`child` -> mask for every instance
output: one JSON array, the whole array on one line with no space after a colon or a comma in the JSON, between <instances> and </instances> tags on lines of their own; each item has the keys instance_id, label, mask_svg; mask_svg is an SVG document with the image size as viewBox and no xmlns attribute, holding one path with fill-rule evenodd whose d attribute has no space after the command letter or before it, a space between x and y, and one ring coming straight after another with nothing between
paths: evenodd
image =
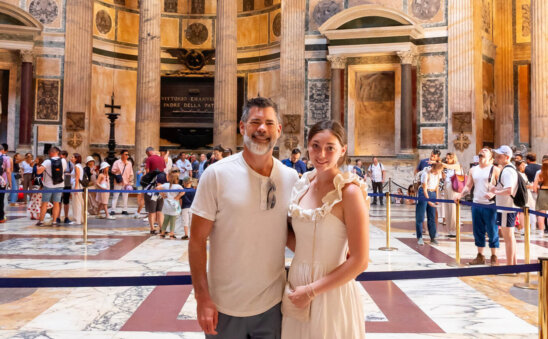
<instances>
[{"instance_id":1,"label":"child","mask_svg":"<svg viewBox=\"0 0 548 339\"><path fill-rule=\"evenodd\" d=\"M168 224L170 227L169 239L177 239L173 233L177 217L181 212L181 210L179 201L184 193L182 192L167 192L162 194L163 199L164 197L164 202L162 212L164 215L164 220L161 229L160 237L165 237L165 234ZM179 176L179 169L174 169L170 174L168 183L162 184L158 186L158 189L174 190L178 190L183 188L178 184Z\"/></svg>"},{"instance_id":2,"label":"child","mask_svg":"<svg viewBox=\"0 0 548 339\"><path fill-rule=\"evenodd\" d=\"M183 192L182 199L182 222L184 230L184 236L180 239L185 240L189 239L189 226L191 221L191 217L192 213L191 214L190 208L194 199L195 195L195 191L188 192ZM192 189L192 180L188 177L183 178L183 184L185 189Z\"/></svg>"},{"instance_id":3,"label":"child","mask_svg":"<svg viewBox=\"0 0 548 339\"><path fill-rule=\"evenodd\" d=\"M109 220L115 220L116 218L108 213L108 209L109 191L104 193L97 193L96 198L99 204L99 208L97 218L101 219L105 218ZM97 179L97 189L108 190L110 189L109 175L108 173L110 165L106 162L102 162L100 168L100 173ZM101 216L101 210L105 211L105 216Z\"/></svg>"}]
</instances>

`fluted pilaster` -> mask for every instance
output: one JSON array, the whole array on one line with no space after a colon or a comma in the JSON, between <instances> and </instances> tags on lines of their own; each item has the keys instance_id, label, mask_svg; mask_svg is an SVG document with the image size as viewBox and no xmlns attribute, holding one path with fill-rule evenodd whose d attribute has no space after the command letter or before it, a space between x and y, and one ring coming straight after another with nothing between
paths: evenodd
<instances>
[{"instance_id":1,"label":"fluted pilaster","mask_svg":"<svg viewBox=\"0 0 548 339\"><path fill-rule=\"evenodd\" d=\"M237 116L237 1L229 0L217 0L216 40L215 81L214 88L215 92L214 97L215 102L214 111L214 145L220 144L224 147L231 147L234 151L236 144Z\"/></svg>"},{"instance_id":2,"label":"fluted pilaster","mask_svg":"<svg viewBox=\"0 0 548 339\"><path fill-rule=\"evenodd\" d=\"M93 31L93 2L86 0L72 0L67 2L66 7L66 25L64 66L65 68L63 104L64 121L63 122L63 148L70 150L70 152L77 152L83 155L88 154L89 146L89 123L91 108L91 94ZM85 112L84 130L70 132L66 131L66 120L68 112ZM81 138L81 142L70 142L72 137L76 141L78 134ZM108 121L104 120L105 127L108 126Z\"/></svg>"},{"instance_id":3,"label":"fluted pilaster","mask_svg":"<svg viewBox=\"0 0 548 339\"><path fill-rule=\"evenodd\" d=\"M509 145L513 144L514 138L514 104L513 81L513 26L507 23L512 22L512 3L506 0L495 0L495 7L494 32L494 42L497 47L496 51L495 72L495 98L496 102L495 127L495 141L497 145Z\"/></svg>"},{"instance_id":4,"label":"fluted pilaster","mask_svg":"<svg viewBox=\"0 0 548 339\"><path fill-rule=\"evenodd\" d=\"M161 56L160 39L161 9L161 1L155 0L140 0L139 42L138 51L137 92L136 115L135 150L138 163L145 157L145 149L150 146L154 147L158 150L159 145L160 117Z\"/></svg>"},{"instance_id":5,"label":"fluted pilaster","mask_svg":"<svg viewBox=\"0 0 548 339\"><path fill-rule=\"evenodd\" d=\"M548 153L548 85L548 66L547 62L548 40L548 22L546 18L548 14L548 3L544 0L531 0L531 22L532 30L531 53L531 145L533 150L540 157Z\"/></svg>"},{"instance_id":6,"label":"fluted pilaster","mask_svg":"<svg viewBox=\"0 0 548 339\"><path fill-rule=\"evenodd\" d=\"M332 55L328 55L327 58L331 64L331 118L336 121L344 125L344 83L345 81L344 76L344 72L346 65L346 57L342 56Z\"/></svg>"},{"instance_id":7,"label":"fluted pilaster","mask_svg":"<svg viewBox=\"0 0 548 339\"><path fill-rule=\"evenodd\" d=\"M301 126L304 126L305 64L305 24L306 0L292 0L290 1L282 1L281 7L282 17L282 34L280 64L280 83L281 87L280 106L280 112L283 114L301 115ZM293 136L298 138L298 143L301 148L304 146L304 130L302 127L298 135ZM286 154L290 149L284 149L281 154Z\"/></svg>"},{"instance_id":8,"label":"fluted pilaster","mask_svg":"<svg viewBox=\"0 0 548 339\"><path fill-rule=\"evenodd\" d=\"M473 121L473 132L470 138L473 142L476 134L476 129L477 119L475 119L476 112L475 103L476 98L475 91L476 84L474 73L475 56L474 21L473 0L449 0L448 23L448 54L449 72L448 77L449 120L453 112L471 112ZM463 153L459 153L459 158L471 159L475 151L474 141ZM453 135L448 138L449 148L454 150L453 141L457 136Z\"/></svg>"}]
</instances>

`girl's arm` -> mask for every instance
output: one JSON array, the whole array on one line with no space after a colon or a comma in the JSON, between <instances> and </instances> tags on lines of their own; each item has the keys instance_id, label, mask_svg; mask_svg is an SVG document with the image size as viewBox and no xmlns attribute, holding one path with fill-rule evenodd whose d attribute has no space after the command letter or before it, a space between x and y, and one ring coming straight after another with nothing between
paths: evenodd
<instances>
[{"instance_id":1,"label":"girl's arm","mask_svg":"<svg viewBox=\"0 0 548 339\"><path fill-rule=\"evenodd\" d=\"M80 170L78 166L75 166L75 189L79 189L80 181L79 183L80 174Z\"/></svg>"},{"instance_id":2,"label":"girl's arm","mask_svg":"<svg viewBox=\"0 0 548 339\"><path fill-rule=\"evenodd\" d=\"M315 296L342 285L354 279L367 268L369 260L369 211L364 197L360 188L353 184L349 184L343 190L343 199L341 203L343 209L344 221L346 225L349 249L347 260L326 276L308 285L296 287L295 291L289 295L289 299L298 307L305 307Z\"/></svg>"}]
</instances>

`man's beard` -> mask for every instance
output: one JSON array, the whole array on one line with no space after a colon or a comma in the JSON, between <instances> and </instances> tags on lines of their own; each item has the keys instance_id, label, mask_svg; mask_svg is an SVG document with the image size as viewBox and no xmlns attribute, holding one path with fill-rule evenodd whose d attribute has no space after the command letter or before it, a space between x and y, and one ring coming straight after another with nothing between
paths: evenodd
<instances>
[{"instance_id":1,"label":"man's beard","mask_svg":"<svg viewBox=\"0 0 548 339\"><path fill-rule=\"evenodd\" d=\"M275 141L271 137L268 144L262 144L254 142L252 138L247 135L245 132L244 137L244 144L249 150L251 152L256 155L264 155L273 149L275 145Z\"/></svg>"}]
</instances>

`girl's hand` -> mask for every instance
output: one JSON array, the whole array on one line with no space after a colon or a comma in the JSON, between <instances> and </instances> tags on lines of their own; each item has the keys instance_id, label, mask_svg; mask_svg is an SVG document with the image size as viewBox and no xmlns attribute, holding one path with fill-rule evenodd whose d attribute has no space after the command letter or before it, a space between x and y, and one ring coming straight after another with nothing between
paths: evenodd
<instances>
[{"instance_id":1,"label":"girl's hand","mask_svg":"<svg viewBox=\"0 0 548 339\"><path fill-rule=\"evenodd\" d=\"M288 295L288 297L293 304L298 308L303 308L307 306L312 300L311 296L310 287L304 286L298 286L293 292Z\"/></svg>"}]
</instances>

